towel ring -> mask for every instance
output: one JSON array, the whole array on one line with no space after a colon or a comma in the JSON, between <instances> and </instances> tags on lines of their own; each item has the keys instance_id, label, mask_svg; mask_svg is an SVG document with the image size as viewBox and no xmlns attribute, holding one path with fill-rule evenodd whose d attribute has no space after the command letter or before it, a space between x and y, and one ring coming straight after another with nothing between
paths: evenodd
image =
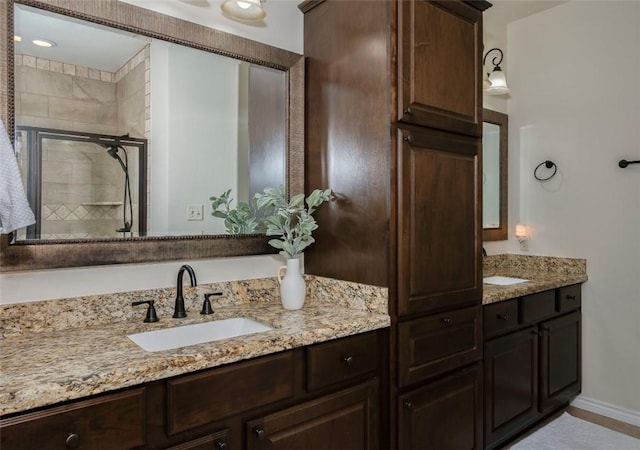
<instances>
[{"instance_id":1,"label":"towel ring","mask_svg":"<svg viewBox=\"0 0 640 450\"><path fill-rule=\"evenodd\" d=\"M555 176L557 172L557 166L553 161L547 160L539 164L534 170L534 175L535 179L541 182L544 182L549 180ZM544 166L547 169L553 169L552 173L546 177L539 176L538 173L539 169Z\"/></svg>"}]
</instances>

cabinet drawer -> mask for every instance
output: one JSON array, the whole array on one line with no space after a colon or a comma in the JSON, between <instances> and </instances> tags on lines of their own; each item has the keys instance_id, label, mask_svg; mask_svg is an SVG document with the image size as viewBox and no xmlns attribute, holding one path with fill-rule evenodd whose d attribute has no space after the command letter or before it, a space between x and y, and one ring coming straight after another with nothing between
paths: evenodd
<instances>
[{"instance_id":1,"label":"cabinet drawer","mask_svg":"<svg viewBox=\"0 0 640 450\"><path fill-rule=\"evenodd\" d=\"M137 448L145 445L145 431L144 416L145 394L144 387L120 393L77 402L0 421L0 447L4 450L29 450L33 449L46 450L74 448L74 441L80 448L108 450L112 449L117 450Z\"/></svg>"},{"instance_id":2,"label":"cabinet drawer","mask_svg":"<svg viewBox=\"0 0 640 450\"><path fill-rule=\"evenodd\" d=\"M212 434L193 440L171 447L166 450L226 450L232 448L230 441L231 434L230 429L226 428L216 433Z\"/></svg>"},{"instance_id":3,"label":"cabinet drawer","mask_svg":"<svg viewBox=\"0 0 640 450\"><path fill-rule=\"evenodd\" d=\"M556 307L558 312L565 312L573 310L581 307L581 284L572 285L560 288L557 290L557 294L556 301L557 299Z\"/></svg>"},{"instance_id":4,"label":"cabinet drawer","mask_svg":"<svg viewBox=\"0 0 640 450\"><path fill-rule=\"evenodd\" d=\"M398 329L399 378L401 386L406 386L444 372L478 360L482 357L481 307L473 307L449 312L426 317L399 324Z\"/></svg>"},{"instance_id":5,"label":"cabinet drawer","mask_svg":"<svg viewBox=\"0 0 640 450\"><path fill-rule=\"evenodd\" d=\"M526 325L534 323L554 315L556 311L555 301L555 289L525 296L520 298L519 308L520 322L521 324Z\"/></svg>"},{"instance_id":6,"label":"cabinet drawer","mask_svg":"<svg viewBox=\"0 0 640 450\"><path fill-rule=\"evenodd\" d=\"M518 328L518 299L510 300L487 305L483 309L483 326L485 339L500 335Z\"/></svg>"},{"instance_id":7,"label":"cabinet drawer","mask_svg":"<svg viewBox=\"0 0 640 450\"><path fill-rule=\"evenodd\" d=\"M167 433L170 435L210 423L237 413L291 397L294 392L294 363L293 352L284 352L249 361L178 378L167 382Z\"/></svg>"},{"instance_id":8,"label":"cabinet drawer","mask_svg":"<svg viewBox=\"0 0 640 450\"><path fill-rule=\"evenodd\" d=\"M375 371L377 367L377 354L378 346L377 333L374 332L329 342L310 347L307 352L307 386L309 390L317 389L332 384L348 380Z\"/></svg>"}]
</instances>

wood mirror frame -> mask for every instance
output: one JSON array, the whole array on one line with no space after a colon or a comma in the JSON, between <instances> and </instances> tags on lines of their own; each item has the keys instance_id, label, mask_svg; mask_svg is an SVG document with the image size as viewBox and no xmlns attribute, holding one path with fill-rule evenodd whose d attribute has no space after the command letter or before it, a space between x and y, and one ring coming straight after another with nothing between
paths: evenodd
<instances>
[{"instance_id":1,"label":"wood mirror frame","mask_svg":"<svg viewBox=\"0 0 640 450\"><path fill-rule=\"evenodd\" d=\"M285 71L288 82L287 190L290 195L304 192L304 57L298 54L114 0L89 1L85 0L9 0L0 2L0 22L7 31L0 38L0 116L12 139L14 126L13 5L17 3L190 47ZM1 236L0 272L4 272L113 264L151 262L276 253L268 244L268 238L263 235L234 236L224 235L165 237L144 237L119 239L47 241L10 243L9 234Z\"/></svg>"},{"instance_id":2,"label":"wood mirror frame","mask_svg":"<svg viewBox=\"0 0 640 450\"><path fill-rule=\"evenodd\" d=\"M500 226L496 228L483 228L483 241L496 241L508 239L508 143L508 115L484 108L483 113L483 122L491 123L500 127L499 148L499 174L500 178L499 201L499 214Z\"/></svg>"}]
</instances>

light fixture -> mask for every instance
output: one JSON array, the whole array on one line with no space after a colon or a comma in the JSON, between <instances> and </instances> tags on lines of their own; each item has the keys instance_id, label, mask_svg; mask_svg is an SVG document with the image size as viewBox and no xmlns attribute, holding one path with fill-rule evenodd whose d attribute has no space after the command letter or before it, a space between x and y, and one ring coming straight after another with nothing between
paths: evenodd
<instances>
[{"instance_id":1,"label":"light fixture","mask_svg":"<svg viewBox=\"0 0 640 450\"><path fill-rule=\"evenodd\" d=\"M14 34L14 42L20 42L22 41L22 37L21 36L16 34L15 36Z\"/></svg>"},{"instance_id":2,"label":"light fixture","mask_svg":"<svg viewBox=\"0 0 640 450\"><path fill-rule=\"evenodd\" d=\"M252 22L253 21L259 21L265 18L266 14L261 4L261 0L226 0L221 4L221 8L224 14L232 18L244 21Z\"/></svg>"},{"instance_id":3,"label":"light fixture","mask_svg":"<svg viewBox=\"0 0 640 450\"><path fill-rule=\"evenodd\" d=\"M53 41L41 38L36 38L38 39L34 39L30 42L35 45L40 47L49 48L55 47L57 44Z\"/></svg>"},{"instance_id":4,"label":"light fixture","mask_svg":"<svg viewBox=\"0 0 640 450\"><path fill-rule=\"evenodd\" d=\"M521 251L528 251L529 249L530 228L524 224L517 224L515 228L515 236L518 240Z\"/></svg>"},{"instance_id":5,"label":"light fixture","mask_svg":"<svg viewBox=\"0 0 640 450\"><path fill-rule=\"evenodd\" d=\"M510 90L507 85L505 76L503 71L501 70L500 65L503 59L503 52L498 48L491 48L484 56L483 61L483 65L486 65L486 60L490 53L495 52L499 53L491 59L491 63L494 67L491 73L487 73L487 77L483 81L483 91L489 95L501 95L508 94Z\"/></svg>"}]
</instances>

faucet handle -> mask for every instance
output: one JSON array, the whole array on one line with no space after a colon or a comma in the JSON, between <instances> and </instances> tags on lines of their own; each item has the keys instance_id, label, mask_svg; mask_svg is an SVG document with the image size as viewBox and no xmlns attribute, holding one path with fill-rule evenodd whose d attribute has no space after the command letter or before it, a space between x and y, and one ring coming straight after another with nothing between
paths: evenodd
<instances>
[{"instance_id":1,"label":"faucet handle","mask_svg":"<svg viewBox=\"0 0 640 450\"><path fill-rule=\"evenodd\" d=\"M146 316L143 322L148 323L155 322L159 321L154 305L154 300L149 300L145 301L138 301L132 302L131 306L137 306L143 304L148 304L148 308L146 314Z\"/></svg>"},{"instance_id":2,"label":"faucet handle","mask_svg":"<svg viewBox=\"0 0 640 450\"><path fill-rule=\"evenodd\" d=\"M210 301L210 297L213 296L222 296L222 292L217 292L213 293L210 293L204 294L204 300L202 308L200 314L211 314L214 312L211 305Z\"/></svg>"}]
</instances>

